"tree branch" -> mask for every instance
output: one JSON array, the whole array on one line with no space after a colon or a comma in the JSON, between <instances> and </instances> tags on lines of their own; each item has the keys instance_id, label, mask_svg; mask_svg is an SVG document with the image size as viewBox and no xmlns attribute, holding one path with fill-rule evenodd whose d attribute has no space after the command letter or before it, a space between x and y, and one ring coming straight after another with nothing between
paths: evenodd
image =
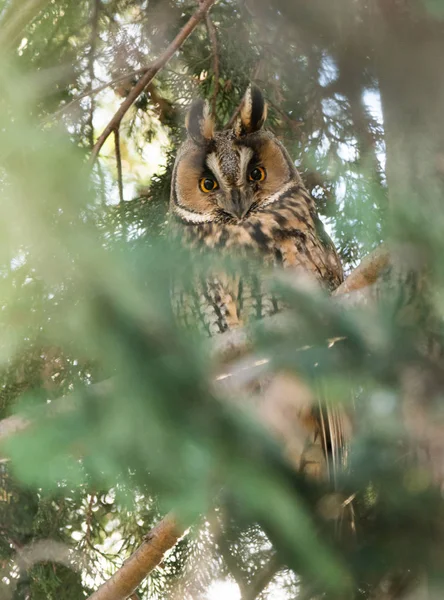
<instances>
[{"instance_id":1,"label":"tree branch","mask_svg":"<svg viewBox=\"0 0 444 600\"><path fill-rule=\"evenodd\" d=\"M104 130L98 139L92 151L91 158L91 162L94 163L103 145L110 135L114 131L119 127L124 116L135 101L160 70L164 67L185 41L194 30L201 20L202 20L216 0L204 0L196 11L191 17L165 51L157 60L153 62L146 72L132 89Z\"/></svg>"},{"instance_id":2,"label":"tree branch","mask_svg":"<svg viewBox=\"0 0 444 600\"><path fill-rule=\"evenodd\" d=\"M353 271L342 285L333 293L334 297L349 295L371 287L377 280L383 269L389 264L390 252L386 244L382 244L363 260L359 266ZM223 363L241 357L251 348L252 340L247 330L243 328L237 328L216 336L210 340L211 346L209 350L214 360ZM17 415L0 420L0 446L11 436L28 428L30 424L30 420ZM90 393L103 396L111 391L113 383L113 378L89 386ZM62 403L54 400L49 407L48 414L62 410L71 410L74 406L67 396ZM285 314L279 314L267 318L268 326L274 328L285 326ZM224 380L222 375L217 381ZM255 365L257 369L261 365Z\"/></svg>"},{"instance_id":3,"label":"tree branch","mask_svg":"<svg viewBox=\"0 0 444 600\"><path fill-rule=\"evenodd\" d=\"M166 551L172 548L183 534L185 528L178 524L174 515L169 514L153 528L136 551L113 576L92 595L88 600L125 600L132 595L143 580L161 562ZM361 290L363 286L374 283L382 268L387 264L389 256L387 248L383 245L365 259L337 291L335 295L348 294L354 290ZM225 358L227 353L241 356L249 346L249 339L245 330L234 330L215 337L213 342ZM263 591L278 570L278 566L272 559L252 582L250 588L243 590L242 600L252 600ZM9 437L28 428L30 421L16 415L0 421L0 444L5 442ZM72 410L76 403L68 397L62 402L53 402L49 408L49 413ZM106 395L113 384L113 379L90 386L90 394ZM263 361L255 361L243 369L254 373L254 377L258 377L258 369ZM259 416L273 429L273 423L268 423L269 414L264 413ZM280 321L275 318L271 317L273 324L279 326ZM237 381L234 386L243 385L243 381ZM234 380L238 376L234 372ZM218 356L216 350L213 355Z\"/></svg>"},{"instance_id":4,"label":"tree branch","mask_svg":"<svg viewBox=\"0 0 444 600\"><path fill-rule=\"evenodd\" d=\"M234 125L239 115L242 105L242 99L241 101L237 106L229 120L225 127L225 129L231 129Z\"/></svg>"},{"instance_id":5,"label":"tree branch","mask_svg":"<svg viewBox=\"0 0 444 600\"><path fill-rule=\"evenodd\" d=\"M134 597L134 592L140 584L147 576L162 560L166 551L173 547L184 533L184 528L179 525L174 515L170 513L163 519L146 535L144 540L139 547L115 574L94 593L87 600L125 600L129 597Z\"/></svg>"},{"instance_id":6,"label":"tree branch","mask_svg":"<svg viewBox=\"0 0 444 600\"><path fill-rule=\"evenodd\" d=\"M267 99L268 104L277 112L278 112L293 132L300 130L301 126L304 126L304 122L300 120L296 120L291 118L287 113L276 104L272 102L268 97Z\"/></svg>"},{"instance_id":7,"label":"tree branch","mask_svg":"<svg viewBox=\"0 0 444 600\"><path fill-rule=\"evenodd\" d=\"M386 244L381 245L366 257L365 257L359 265L335 291L332 296L338 296L361 290L372 285L376 282L384 268L389 264L390 256L390 252Z\"/></svg>"},{"instance_id":8,"label":"tree branch","mask_svg":"<svg viewBox=\"0 0 444 600\"><path fill-rule=\"evenodd\" d=\"M243 97L240 102L237 106L226 125L225 125L224 129L228 130L233 127L239 115L241 109L242 107ZM259 60L254 69L250 75L250 81L255 82L259 73L261 66L261 60Z\"/></svg>"}]
</instances>

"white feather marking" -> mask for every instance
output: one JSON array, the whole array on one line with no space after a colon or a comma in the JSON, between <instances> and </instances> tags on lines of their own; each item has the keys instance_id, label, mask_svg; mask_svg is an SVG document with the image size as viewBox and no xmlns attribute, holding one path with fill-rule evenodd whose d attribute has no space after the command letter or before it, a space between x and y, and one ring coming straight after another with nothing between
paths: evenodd
<instances>
[{"instance_id":1,"label":"white feather marking","mask_svg":"<svg viewBox=\"0 0 444 600\"><path fill-rule=\"evenodd\" d=\"M240 150L240 166L238 178L237 183L240 187L243 185L246 178L246 170L253 154L253 150L248 147L242 147Z\"/></svg>"},{"instance_id":2,"label":"white feather marking","mask_svg":"<svg viewBox=\"0 0 444 600\"><path fill-rule=\"evenodd\" d=\"M289 190L295 185L295 181L291 181L282 187L279 191L272 195L266 200L261 204L261 208L269 205L279 200L283 194L284 194Z\"/></svg>"},{"instance_id":3,"label":"white feather marking","mask_svg":"<svg viewBox=\"0 0 444 600\"><path fill-rule=\"evenodd\" d=\"M217 180L220 187L227 189L229 187L226 181L220 168L219 162L217 157L215 153L211 153L207 155L206 162L208 167L216 177Z\"/></svg>"},{"instance_id":4,"label":"white feather marking","mask_svg":"<svg viewBox=\"0 0 444 600\"><path fill-rule=\"evenodd\" d=\"M188 222L199 224L200 223L205 223L210 222L214 219L212 213L195 213L187 210L179 206L175 205L173 208L173 212L174 212L181 218Z\"/></svg>"}]
</instances>

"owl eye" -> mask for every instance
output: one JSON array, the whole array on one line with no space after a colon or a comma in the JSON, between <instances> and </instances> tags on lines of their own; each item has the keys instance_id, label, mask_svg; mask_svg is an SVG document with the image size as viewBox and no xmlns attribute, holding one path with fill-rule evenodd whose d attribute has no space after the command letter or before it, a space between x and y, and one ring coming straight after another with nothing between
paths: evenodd
<instances>
[{"instance_id":1,"label":"owl eye","mask_svg":"<svg viewBox=\"0 0 444 600\"><path fill-rule=\"evenodd\" d=\"M201 178L200 183L200 188L204 193L208 193L218 188L218 184L216 180L212 178L208 177L204 177L206 178Z\"/></svg>"},{"instance_id":2,"label":"owl eye","mask_svg":"<svg viewBox=\"0 0 444 600\"><path fill-rule=\"evenodd\" d=\"M266 176L265 168L261 167L255 167L249 174L249 180L259 182L264 180Z\"/></svg>"}]
</instances>

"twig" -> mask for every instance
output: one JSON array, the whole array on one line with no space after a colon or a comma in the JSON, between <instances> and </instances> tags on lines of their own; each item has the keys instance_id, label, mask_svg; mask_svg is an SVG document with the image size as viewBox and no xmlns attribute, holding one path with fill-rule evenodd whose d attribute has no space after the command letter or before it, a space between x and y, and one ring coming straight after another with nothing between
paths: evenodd
<instances>
[{"instance_id":1,"label":"twig","mask_svg":"<svg viewBox=\"0 0 444 600\"><path fill-rule=\"evenodd\" d=\"M242 106L242 99L241 101L236 108L228 122L225 127L225 129L231 129L234 125L239 114Z\"/></svg>"},{"instance_id":2,"label":"twig","mask_svg":"<svg viewBox=\"0 0 444 600\"><path fill-rule=\"evenodd\" d=\"M242 107L243 99L242 98L225 127L224 129L231 129L234 125ZM254 69L251 73L250 79L251 83L255 81L260 70L261 64L261 60L259 60Z\"/></svg>"},{"instance_id":3,"label":"twig","mask_svg":"<svg viewBox=\"0 0 444 600\"><path fill-rule=\"evenodd\" d=\"M206 24L209 38L212 46L213 64L214 90L211 99L211 108L213 119L217 118L216 117L217 111L217 98L219 91L219 80L220 70L219 65L218 46L216 29L213 23L209 14L206 14Z\"/></svg>"},{"instance_id":4,"label":"twig","mask_svg":"<svg viewBox=\"0 0 444 600\"><path fill-rule=\"evenodd\" d=\"M268 98L267 101L273 109L281 115L281 116L290 127L293 131L294 131L300 128L304 123L304 121L300 120L295 120L290 117L286 112L270 100Z\"/></svg>"},{"instance_id":5,"label":"twig","mask_svg":"<svg viewBox=\"0 0 444 600\"><path fill-rule=\"evenodd\" d=\"M160 69L164 67L185 41L204 17L216 0L204 0L196 11L191 17L165 51L157 60L153 62L146 72L132 89L104 130L98 139L92 151L91 158L92 163L95 161L103 145L110 135L114 131L119 127L122 120L125 115L134 102L159 71Z\"/></svg>"},{"instance_id":6,"label":"twig","mask_svg":"<svg viewBox=\"0 0 444 600\"><path fill-rule=\"evenodd\" d=\"M88 600L125 600L132 595L143 580L162 560L166 551L173 547L186 530L179 525L175 517L170 513L149 532L140 546L113 576L91 595Z\"/></svg>"},{"instance_id":7,"label":"twig","mask_svg":"<svg viewBox=\"0 0 444 600\"><path fill-rule=\"evenodd\" d=\"M274 555L269 560L255 575L249 584L245 581L249 573L244 573L242 568L238 563L233 555L232 549L225 536L222 525L220 513L213 510L208 519L210 523L215 540L220 550L230 574L238 585L241 592L241 600L255 600L265 589L281 566Z\"/></svg>"},{"instance_id":8,"label":"twig","mask_svg":"<svg viewBox=\"0 0 444 600\"><path fill-rule=\"evenodd\" d=\"M45 123L58 117L62 114L68 111L71 107L85 98L96 94L116 84L132 78L132 77L146 73L150 67L145 67L129 72L94 88L86 91L70 101L70 102L53 113L46 118Z\"/></svg>"},{"instance_id":9,"label":"twig","mask_svg":"<svg viewBox=\"0 0 444 600\"><path fill-rule=\"evenodd\" d=\"M118 126L114 131L115 147L115 152L117 172L118 187L119 193L119 199L120 205L123 209L124 196L123 198L123 189L122 166L121 156L120 139L120 130Z\"/></svg>"}]
</instances>

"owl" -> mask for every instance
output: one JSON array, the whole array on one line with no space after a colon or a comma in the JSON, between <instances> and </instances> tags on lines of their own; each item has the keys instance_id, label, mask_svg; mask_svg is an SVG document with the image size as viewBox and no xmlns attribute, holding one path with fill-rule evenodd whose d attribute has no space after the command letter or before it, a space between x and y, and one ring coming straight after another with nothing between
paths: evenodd
<instances>
[{"instance_id":1,"label":"owl","mask_svg":"<svg viewBox=\"0 0 444 600\"><path fill-rule=\"evenodd\" d=\"M258 87L251 85L244 96L237 121L232 128L216 131L207 103L199 100L193 104L186 118L187 139L179 149L173 171L170 204L173 228L187 247L200 251L238 256L253 256L268 268L282 268L309 274L329 290L333 290L342 282L343 274L341 264L332 242L324 230L317 213L315 202L308 192L289 154L274 134L264 128L267 110L263 95ZM280 302L255 273L232 275L218 272L195 283L193 296L175 293L175 310L182 322L198 322L210 336L238 326L253 318L260 318L280 311Z\"/></svg>"},{"instance_id":2,"label":"owl","mask_svg":"<svg viewBox=\"0 0 444 600\"><path fill-rule=\"evenodd\" d=\"M233 127L216 132L207 103L199 100L193 104L186 118L187 138L178 151L172 177L170 209L173 230L185 246L200 253L255 258L251 270L227 271L223 269L195 274L191 290L178 289L172 293L175 312L182 324L198 324L211 336L239 326L251 320L274 314L282 308L281 300L277 298L262 277L262 269L255 269L255 265L307 274L328 290L334 290L343 280L342 266L333 244L324 230L315 205L287 151L274 134L264 128L267 109L262 92L252 84L244 96L238 118ZM279 374L271 379L260 410L265 419L287 448L290 461L305 473L316 474L325 471L326 453L330 454L332 462L338 462L338 453L342 443L342 420L336 411L320 409L310 392L302 381L288 374Z\"/></svg>"}]
</instances>

